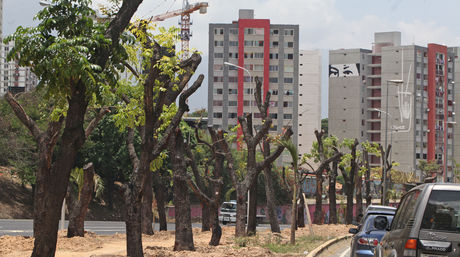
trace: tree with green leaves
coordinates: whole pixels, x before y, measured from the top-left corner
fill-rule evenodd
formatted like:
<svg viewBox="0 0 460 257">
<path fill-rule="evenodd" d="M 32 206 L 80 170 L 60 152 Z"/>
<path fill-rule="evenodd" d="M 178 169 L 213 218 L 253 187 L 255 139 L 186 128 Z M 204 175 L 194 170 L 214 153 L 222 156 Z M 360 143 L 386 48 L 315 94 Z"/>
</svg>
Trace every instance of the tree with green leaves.
<svg viewBox="0 0 460 257">
<path fill-rule="evenodd" d="M 109 23 L 100 23 L 93 20 L 95 12 L 89 7 L 90 0 L 54 0 L 51 5 L 39 12 L 36 17 L 39 21 L 38 26 L 31 28 L 18 27 L 14 34 L 6 38 L 5 42 L 14 41 L 14 45 L 8 56 L 9 60 L 16 59 L 20 65 L 30 67 L 40 80 L 38 88 L 45 91 L 46 101 L 54 101 L 54 109 L 49 118 L 48 127 L 44 130 L 27 114 L 11 93 L 5 95 L 6 99 L 21 122 L 28 128 L 39 148 L 38 167 L 36 174 L 36 182 L 34 206 L 34 247 L 32 256 L 54 256 L 56 248 L 58 223 L 60 211 L 66 192 L 71 170 L 74 165 L 77 153 L 94 127 L 90 126 L 85 131 L 84 127 L 85 115 L 89 106 L 100 103 L 105 90 L 115 85 L 118 77 L 115 69 L 126 57 L 124 49 L 119 42 L 127 38 L 122 34 L 142 0 L 123 1 L 119 10 Z M 59 148 L 55 153 L 54 149 L 59 140 Z"/>
<path fill-rule="evenodd" d="M 177 29 L 173 28 L 169 29 L 159 28 L 156 33 L 155 27 L 148 21 L 141 20 L 131 24 L 130 31 L 137 40 L 125 45 L 129 55 L 129 61 L 124 63 L 132 75 L 131 80 L 121 84 L 116 92 L 119 97 L 124 100 L 116 116 L 117 124 L 128 131 L 127 145 L 133 169 L 129 183 L 123 185 L 124 197 L 127 206 L 126 219 L 127 241 L 127 255 L 132 256 L 143 256 L 142 239 L 142 224 L 148 227 L 148 232 L 153 234 L 152 228 L 151 209 L 153 196 L 152 191 L 152 165 L 159 167 L 162 165 L 155 165 L 157 161 L 166 158 L 161 155 L 168 145 L 172 146 L 177 144 L 169 139 L 174 134 L 174 138 L 181 138 L 177 129 L 184 113 L 188 112 L 187 98 L 201 86 L 204 76 L 200 75 L 189 88 L 185 89 L 201 61 L 201 56 L 197 53 L 193 53 L 191 57 L 181 61 L 174 49 L 177 38 Z M 182 222 L 188 222 L 185 210 L 176 212 L 176 238 L 174 250 L 193 250 L 193 239 L 189 240 L 191 235 L 186 228 Z M 176 207 L 186 204 L 188 197 L 183 190 L 182 163 L 175 163 L 176 156 L 172 155 L 174 190 L 174 200 Z M 139 157 L 133 143 L 135 128 L 141 136 Z M 144 223 L 142 223 L 142 211 L 147 211 L 148 215 L 144 215 Z M 180 150 L 171 147 L 169 151 L 175 153 Z M 178 97 L 178 106 L 175 104 Z"/>
<path fill-rule="evenodd" d="M 315 202 L 314 223 L 317 224 L 322 224 L 322 220 L 323 214 L 322 207 L 323 177 L 324 173 L 330 170 L 329 164 L 340 159 L 342 157 L 342 153 L 338 151 L 336 145 L 338 140 L 334 137 L 328 137 L 324 131 L 319 131 L 315 130 L 314 132 L 317 140 L 313 143 L 312 148 L 310 153 L 306 154 L 302 157 L 302 164 L 307 164 L 315 174 L 316 180 Z M 330 193 L 330 217 L 332 216 L 337 217 L 334 213 L 336 209 L 335 197 L 335 193 Z M 335 182 L 336 175 L 332 174 L 330 177 L 329 190 L 334 190 L 329 192 L 335 192 Z M 316 163 L 317 167 L 315 168 L 309 163 L 309 159 Z"/>
<path fill-rule="evenodd" d="M 347 204 L 346 215 L 345 220 L 346 224 L 352 224 L 353 218 L 353 202 L 354 198 L 355 184 L 356 174 L 358 173 L 360 152 L 358 148 L 359 143 L 357 139 L 352 139 L 346 138 L 342 141 L 341 145 L 346 148 L 350 152 L 343 155 L 340 163 L 338 164 L 345 182 L 345 192 L 347 199 Z"/>
</svg>

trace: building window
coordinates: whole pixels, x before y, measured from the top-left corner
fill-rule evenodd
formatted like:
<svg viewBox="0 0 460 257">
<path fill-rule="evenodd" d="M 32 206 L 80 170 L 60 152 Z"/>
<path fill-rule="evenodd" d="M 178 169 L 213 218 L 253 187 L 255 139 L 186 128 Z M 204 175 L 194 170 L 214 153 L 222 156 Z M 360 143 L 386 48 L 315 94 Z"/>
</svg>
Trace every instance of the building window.
<svg viewBox="0 0 460 257">
<path fill-rule="evenodd" d="M 279 32 L 278 29 L 271 29 L 270 32 L 271 35 L 278 35 Z"/>
<path fill-rule="evenodd" d="M 283 107 L 292 107 L 292 102 L 285 101 L 284 103 L 283 101 Z"/>
<path fill-rule="evenodd" d="M 237 118 L 237 113 L 228 113 L 228 118 Z"/>
<path fill-rule="evenodd" d="M 271 92 L 272 95 L 278 95 L 278 90 L 277 89 L 273 89 Z"/>
<path fill-rule="evenodd" d="M 278 106 L 278 102 L 276 101 L 270 101 L 269 104 L 270 107 L 277 107 Z"/>
<path fill-rule="evenodd" d="M 244 34 L 245 33 L 247 35 L 255 34 L 254 33 L 254 29 L 252 28 L 245 28 Z"/>
<path fill-rule="evenodd" d="M 293 78 L 285 77 L 284 79 L 284 83 L 293 83 Z"/>
<path fill-rule="evenodd" d="M 213 100 L 213 106 L 222 106 L 223 105 L 222 100 Z"/>
<path fill-rule="evenodd" d="M 215 69 L 213 70 L 223 70 L 223 65 L 221 64 L 214 64 L 213 68 Z"/>
<path fill-rule="evenodd" d="M 284 54 L 284 59 L 288 59 L 292 60 L 293 58 L 293 54 Z"/>
<path fill-rule="evenodd" d="M 269 71 L 278 71 L 278 65 L 270 65 L 269 67 Z"/>
<path fill-rule="evenodd" d="M 278 82 L 278 78 L 276 77 L 270 77 L 269 80 L 270 83 L 277 83 Z"/>
<path fill-rule="evenodd" d="M 223 77 L 214 77 L 214 82 L 223 82 Z"/>
<path fill-rule="evenodd" d="M 214 58 L 223 58 L 224 56 L 224 54 L 222 53 L 214 53 Z"/>
<path fill-rule="evenodd" d="M 288 30 L 284 30 L 284 35 L 293 36 L 294 34 L 294 30 L 292 29 L 286 29 Z"/>
<path fill-rule="evenodd" d="M 229 32 L 231 34 L 237 35 L 238 33 L 238 29 L 232 28 L 234 29 L 230 29 Z"/>
<path fill-rule="evenodd" d="M 223 89 L 218 88 L 216 89 L 215 90 L 215 94 L 222 94 L 223 93 Z"/>
<path fill-rule="evenodd" d="M 279 44 L 279 42 L 277 41 L 272 41 L 270 45 L 272 48 L 277 48 Z"/>
<path fill-rule="evenodd" d="M 292 66 L 285 66 L 284 71 L 287 72 L 294 72 L 294 67 Z"/>
<path fill-rule="evenodd" d="M 285 90 L 285 95 L 293 95 L 293 90 Z"/>
<path fill-rule="evenodd" d="M 217 113 L 213 113 L 213 117 L 216 118 L 222 118 L 222 113 L 220 112 L 215 112 Z"/>
<path fill-rule="evenodd" d="M 238 41 L 229 41 L 229 46 L 236 46 L 234 47 L 238 46 Z"/>
<path fill-rule="evenodd" d="M 237 94 L 237 91 L 239 90 L 235 89 L 229 89 L 229 94 Z"/>
<path fill-rule="evenodd" d="M 230 76 L 232 77 L 228 77 L 228 82 L 233 83 L 238 82 L 238 77 Z"/>
<path fill-rule="evenodd" d="M 254 53 L 254 58 L 257 59 L 263 59 L 263 53 Z"/>
<path fill-rule="evenodd" d="M 228 106 L 237 106 L 237 101 L 229 101 L 228 104 Z"/>
<path fill-rule="evenodd" d="M 270 113 L 269 116 L 271 119 L 277 119 L 277 113 Z"/>
<path fill-rule="evenodd" d="M 217 47 L 222 47 L 224 44 L 224 42 L 222 41 L 214 41 L 214 45 Z"/>
<path fill-rule="evenodd" d="M 223 35 L 224 33 L 224 29 L 222 28 L 216 28 L 214 31 L 215 34 L 218 35 Z"/>
<path fill-rule="evenodd" d="M 244 44 L 244 46 L 252 46 L 250 47 L 254 46 L 254 41 L 246 41 L 245 39 Z"/>
<path fill-rule="evenodd" d="M 283 114 L 283 118 L 286 119 L 292 119 L 292 114 Z"/>
<path fill-rule="evenodd" d="M 278 59 L 278 53 L 270 53 L 269 55 L 269 59 Z"/>
<path fill-rule="evenodd" d="M 293 48 L 294 46 L 294 42 L 284 42 L 284 47 L 287 48 Z"/>
<path fill-rule="evenodd" d="M 233 58 L 237 59 L 238 57 L 238 53 L 235 53 L 229 52 L 229 58 Z M 233 66 L 229 66 L 233 68 L 230 68 L 236 70 L 237 68 Z"/>
</svg>

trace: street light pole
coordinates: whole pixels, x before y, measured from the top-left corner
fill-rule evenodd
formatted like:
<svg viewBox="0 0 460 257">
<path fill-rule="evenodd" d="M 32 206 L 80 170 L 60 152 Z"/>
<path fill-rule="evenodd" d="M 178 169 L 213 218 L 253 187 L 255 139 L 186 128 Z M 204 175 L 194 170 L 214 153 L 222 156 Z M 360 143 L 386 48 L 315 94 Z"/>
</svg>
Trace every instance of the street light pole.
<svg viewBox="0 0 460 257">
<path fill-rule="evenodd" d="M 384 144 L 385 150 L 385 155 L 387 155 L 388 145 L 387 146 L 388 136 L 388 117 L 389 112 L 388 108 L 389 88 L 389 83 L 393 83 L 397 86 L 398 86 L 404 82 L 401 80 L 387 80 L 386 95 L 386 107 L 385 105 L 386 111 L 385 128 L 385 140 Z M 381 204 L 385 206 L 386 200 L 387 184 L 387 172 L 388 174 L 387 167 L 387 160 L 385 156 L 384 156 L 383 160 L 382 179 L 382 184 L 383 190 L 381 200 Z"/>
<path fill-rule="evenodd" d="M 245 68 L 235 64 L 228 62 L 224 62 L 223 64 L 228 66 L 232 66 L 242 70 L 248 73 L 248 74 L 250 78 L 249 84 L 250 82 L 250 90 L 251 96 L 249 104 L 250 104 L 250 109 L 251 119 L 253 118 L 252 107 L 252 100 L 254 92 L 253 93 L 252 80 L 252 76 L 249 70 Z M 248 189 L 247 195 L 248 193 L 247 202 L 247 219 L 246 224 L 249 225 L 249 210 L 250 194 L 250 190 Z M 243 77 L 243 86 L 244 84 L 244 75 Z M 244 108 L 244 99 L 243 101 L 243 110 Z M 243 93 L 244 95 L 244 90 Z"/>
<path fill-rule="evenodd" d="M 224 62 L 223 64 L 228 66 L 232 66 L 242 70 L 248 73 L 250 79 L 249 84 L 250 82 L 250 91 L 251 95 L 250 102 L 250 109 L 251 119 L 253 115 L 252 110 L 252 100 L 254 92 L 253 93 L 252 76 L 249 70 L 245 68 L 235 64 L 228 62 Z M 243 77 L 243 85 L 244 83 L 244 75 Z M 243 105 L 244 107 L 244 103 L 243 101 Z"/>
</svg>

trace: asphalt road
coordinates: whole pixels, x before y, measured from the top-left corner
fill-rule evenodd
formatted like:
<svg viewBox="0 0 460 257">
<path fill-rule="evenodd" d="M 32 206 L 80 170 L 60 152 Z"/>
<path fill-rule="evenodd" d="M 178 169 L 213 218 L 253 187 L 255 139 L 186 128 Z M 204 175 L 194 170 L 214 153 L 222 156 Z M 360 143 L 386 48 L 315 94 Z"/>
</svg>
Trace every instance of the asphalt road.
<svg viewBox="0 0 460 257">
<path fill-rule="evenodd" d="M 348 240 L 343 240 L 337 243 L 332 245 L 328 248 L 323 251 L 319 256 L 322 257 L 349 257 L 350 255 L 350 240 L 352 239 L 346 239 Z"/>
<path fill-rule="evenodd" d="M 4 219 L 0 219 L 0 236 L 5 235 L 10 235 L 14 236 L 19 235 L 28 236 L 32 236 L 33 232 L 33 224 L 32 220 L 22 220 Z M 125 233 L 125 223 L 117 221 L 85 221 L 85 230 L 93 232 L 97 234 L 104 235 L 109 235 L 117 233 Z M 175 223 L 167 223 L 167 229 L 171 231 L 175 230 Z M 201 223 L 193 223 L 191 227 L 197 228 L 201 228 Z M 257 227 L 262 228 L 269 228 L 269 224 L 262 224 Z M 280 224 L 281 229 L 287 228 L 291 225 Z M 154 230 L 157 231 L 159 230 L 159 224 L 154 224 Z M 229 224 L 228 226 L 234 226 L 234 224 Z M 69 222 L 66 221 L 66 227 Z"/>
</svg>

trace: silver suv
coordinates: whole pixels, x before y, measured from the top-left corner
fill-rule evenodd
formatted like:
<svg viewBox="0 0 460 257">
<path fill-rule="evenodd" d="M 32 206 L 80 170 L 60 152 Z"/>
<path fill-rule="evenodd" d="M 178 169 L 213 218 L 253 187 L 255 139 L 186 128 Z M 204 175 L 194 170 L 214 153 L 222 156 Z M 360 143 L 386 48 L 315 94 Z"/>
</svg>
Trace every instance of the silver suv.
<svg viewBox="0 0 460 257">
<path fill-rule="evenodd" d="M 441 257 L 460 256 L 460 184 L 423 184 L 412 189 L 404 195 L 397 210 L 389 230 L 376 248 L 374 256 L 391 257 L 401 257 L 405 256 L 416 257 Z"/>
</svg>

